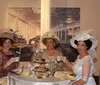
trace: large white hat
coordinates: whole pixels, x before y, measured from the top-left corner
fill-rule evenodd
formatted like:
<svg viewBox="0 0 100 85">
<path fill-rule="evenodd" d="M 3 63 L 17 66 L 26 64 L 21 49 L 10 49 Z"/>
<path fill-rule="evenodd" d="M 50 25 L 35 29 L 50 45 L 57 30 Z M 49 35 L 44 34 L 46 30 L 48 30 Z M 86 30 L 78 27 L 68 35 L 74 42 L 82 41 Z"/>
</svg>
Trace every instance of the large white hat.
<svg viewBox="0 0 100 85">
<path fill-rule="evenodd" d="M 46 32 L 42 37 L 42 41 L 45 46 L 45 40 L 50 38 L 55 40 L 55 45 L 59 44 L 60 40 L 54 33 L 55 32 L 53 32 L 49 31 L 51 32 Z"/>
<path fill-rule="evenodd" d="M 70 41 L 71 46 L 75 48 L 77 48 L 77 45 L 75 44 L 75 40 L 80 41 L 88 40 L 89 39 L 92 43 L 92 45 L 90 49 L 95 49 L 97 47 L 97 43 L 98 43 L 97 39 L 92 36 L 89 34 L 87 33 L 91 31 L 90 30 L 88 31 L 83 32 L 85 31 L 81 32 L 80 32 L 73 37 Z"/>
</svg>

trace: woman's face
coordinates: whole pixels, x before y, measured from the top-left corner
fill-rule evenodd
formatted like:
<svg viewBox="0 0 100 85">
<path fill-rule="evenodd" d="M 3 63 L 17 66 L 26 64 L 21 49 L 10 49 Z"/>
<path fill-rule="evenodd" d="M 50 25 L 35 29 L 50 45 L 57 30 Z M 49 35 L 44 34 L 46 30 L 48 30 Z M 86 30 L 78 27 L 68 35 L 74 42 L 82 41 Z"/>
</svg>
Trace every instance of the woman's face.
<svg viewBox="0 0 100 85">
<path fill-rule="evenodd" d="M 47 49 L 51 49 L 54 48 L 54 43 L 53 39 L 47 39 L 46 41 L 46 45 Z"/>
<path fill-rule="evenodd" d="M 77 49 L 79 53 L 81 53 L 85 52 L 87 47 L 86 46 L 85 42 L 81 41 L 78 41 L 77 45 Z"/>
<path fill-rule="evenodd" d="M 35 48 L 39 48 L 40 46 L 40 41 L 36 41 L 35 44 Z"/>
<path fill-rule="evenodd" d="M 6 49 L 10 49 L 11 47 L 11 40 L 10 39 L 6 39 L 3 44 L 3 47 Z"/>
</svg>

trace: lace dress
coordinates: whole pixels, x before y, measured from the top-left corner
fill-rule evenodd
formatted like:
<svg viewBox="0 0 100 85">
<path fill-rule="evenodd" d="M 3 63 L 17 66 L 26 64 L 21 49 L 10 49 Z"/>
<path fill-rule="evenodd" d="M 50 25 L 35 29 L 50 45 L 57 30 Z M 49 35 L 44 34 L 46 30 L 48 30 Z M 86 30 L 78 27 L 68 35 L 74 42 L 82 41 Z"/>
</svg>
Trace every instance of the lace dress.
<svg viewBox="0 0 100 85">
<path fill-rule="evenodd" d="M 53 69 L 53 71 L 60 71 L 65 70 L 63 62 L 57 62 L 57 56 L 59 56 L 63 57 L 62 54 L 62 52 L 61 52 L 57 50 L 56 49 L 56 54 L 55 54 L 52 56 L 48 56 L 47 52 L 45 51 L 43 52 L 42 57 L 43 58 L 46 60 L 46 63 L 50 64 L 51 62 L 52 66 L 51 66 Z"/>
<path fill-rule="evenodd" d="M 6 68 L 4 70 L 4 65 L 13 57 L 15 57 L 14 54 L 9 55 L 5 54 L 1 49 L 0 52 L 0 78 L 4 76 L 7 76 L 8 71 L 10 71 L 12 69 L 16 68 L 16 62 L 13 63 Z"/>
<path fill-rule="evenodd" d="M 76 78 L 77 80 L 82 79 L 87 83 L 83 85 L 96 85 L 94 78 L 93 79 L 92 75 L 94 71 L 94 65 L 92 57 L 89 55 L 88 55 L 86 56 L 81 59 L 80 60 L 78 55 L 78 57 L 74 64 L 73 69 L 74 73 L 76 74 Z"/>
<path fill-rule="evenodd" d="M 0 85 L 7 85 L 7 80 L 6 75 L 7 77 L 8 71 L 9 71 L 14 68 L 16 68 L 16 63 L 15 62 L 11 64 L 11 65 L 4 69 L 4 66 L 13 56 L 14 58 L 14 54 L 8 55 L 6 55 L 1 49 L 0 51 Z"/>
</svg>

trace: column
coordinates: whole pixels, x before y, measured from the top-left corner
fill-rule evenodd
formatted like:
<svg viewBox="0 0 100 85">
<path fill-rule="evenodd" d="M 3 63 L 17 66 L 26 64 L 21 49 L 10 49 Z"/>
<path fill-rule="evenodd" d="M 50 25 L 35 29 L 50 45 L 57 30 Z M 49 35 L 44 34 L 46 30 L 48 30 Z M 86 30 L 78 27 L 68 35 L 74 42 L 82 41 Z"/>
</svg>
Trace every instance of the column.
<svg viewBox="0 0 100 85">
<path fill-rule="evenodd" d="M 41 0 L 41 33 L 40 31 L 41 38 L 43 34 L 50 30 L 50 0 Z M 44 48 L 43 44 L 41 42 L 41 48 Z"/>
<path fill-rule="evenodd" d="M 49 31 L 50 27 L 50 0 L 41 0 L 41 37 L 45 32 Z"/>
</svg>

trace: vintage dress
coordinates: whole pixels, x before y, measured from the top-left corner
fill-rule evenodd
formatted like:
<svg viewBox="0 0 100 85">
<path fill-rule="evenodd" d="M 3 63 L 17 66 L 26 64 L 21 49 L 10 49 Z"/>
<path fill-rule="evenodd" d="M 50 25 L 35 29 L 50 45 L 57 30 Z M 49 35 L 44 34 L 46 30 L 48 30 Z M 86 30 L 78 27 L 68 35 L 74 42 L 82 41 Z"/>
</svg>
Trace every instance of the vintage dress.
<svg viewBox="0 0 100 85">
<path fill-rule="evenodd" d="M 86 84 L 83 85 L 96 85 L 94 78 L 93 79 L 92 75 L 94 72 L 94 65 L 92 57 L 89 55 L 86 56 L 81 59 L 80 60 L 78 55 L 78 57 L 74 64 L 73 69 L 74 73 L 76 74 L 76 78 L 77 80 L 82 79 L 87 82 L 86 83 Z M 88 76 L 82 76 L 82 66 L 86 60 L 88 60 L 90 65 L 90 71 Z M 86 68 L 85 67 L 85 69 L 86 69 Z"/>
<path fill-rule="evenodd" d="M 42 55 L 42 59 L 43 57 L 46 61 L 47 64 L 48 62 L 49 66 L 51 64 L 50 68 L 51 68 L 53 72 L 57 71 L 61 71 L 65 70 L 64 63 L 62 62 L 57 62 L 57 56 L 61 56 L 63 59 L 62 52 L 57 50 L 56 49 L 56 53 L 52 56 L 48 56 L 47 51 L 45 50 Z"/>
<path fill-rule="evenodd" d="M 16 68 L 17 64 L 16 66 L 17 63 L 15 62 L 13 63 L 5 69 L 4 70 L 4 66 L 10 59 L 10 58 L 14 57 L 14 54 L 10 55 L 6 55 L 1 49 L 0 52 L 0 78 L 7 75 L 8 72 L 12 69 Z"/>
<path fill-rule="evenodd" d="M 57 56 L 61 56 L 63 58 L 62 52 L 61 52 L 57 50 L 56 49 L 56 53 L 52 56 L 48 56 L 47 51 L 48 50 L 44 50 L 44 52 L 36 54 L 37 55 L 32 56 L 32 61 L 34 61 L 34 59 L 38 59 L 39 58 L 40 59 L 41 58 L 45 59 L 46 63 L 52 66 L 49 67 L 51 67 L 53 71 L 60 71 L 65 70 L 64 63 L 62 62 L 57 62 Z"/>
</svg>

